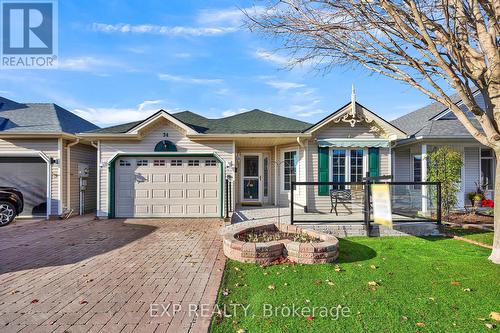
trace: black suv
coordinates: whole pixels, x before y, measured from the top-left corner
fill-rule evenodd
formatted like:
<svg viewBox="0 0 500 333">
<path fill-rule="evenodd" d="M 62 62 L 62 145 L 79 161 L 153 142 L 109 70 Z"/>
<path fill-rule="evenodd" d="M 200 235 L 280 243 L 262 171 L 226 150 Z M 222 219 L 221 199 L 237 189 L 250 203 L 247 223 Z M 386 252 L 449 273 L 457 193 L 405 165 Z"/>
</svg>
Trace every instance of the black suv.
<svg viewBox="0 0 500 333">
<path fill-rule="evenodd" d="M 14 188 L 8 187 L 0 187 L 0 226 L 4 226 L 7 225 L 14 220 L 15 217 L 23 211 L 24 202 L 22 193 L 18 190 Z"/>
</svg>

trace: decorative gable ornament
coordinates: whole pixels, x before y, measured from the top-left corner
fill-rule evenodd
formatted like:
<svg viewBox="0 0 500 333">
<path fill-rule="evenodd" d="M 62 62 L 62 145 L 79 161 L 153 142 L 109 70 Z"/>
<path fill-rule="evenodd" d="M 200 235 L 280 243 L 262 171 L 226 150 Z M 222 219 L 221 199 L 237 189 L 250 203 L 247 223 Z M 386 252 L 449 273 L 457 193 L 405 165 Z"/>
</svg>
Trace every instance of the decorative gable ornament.
<svg viewBox="0 0 500 333">
<path fill-rule="evenodd" d="M 349 123 L 351 127 L 355 127 L 356 123 L 371 123 L 374 121 L 369 119 L 361 112 L 358 112 L 356 106 L 354 85 L 352 86 L 351 105 L 351 111 L 336 119 L 333 121 L 336 123 L 342 122 Z"/>
</svg>

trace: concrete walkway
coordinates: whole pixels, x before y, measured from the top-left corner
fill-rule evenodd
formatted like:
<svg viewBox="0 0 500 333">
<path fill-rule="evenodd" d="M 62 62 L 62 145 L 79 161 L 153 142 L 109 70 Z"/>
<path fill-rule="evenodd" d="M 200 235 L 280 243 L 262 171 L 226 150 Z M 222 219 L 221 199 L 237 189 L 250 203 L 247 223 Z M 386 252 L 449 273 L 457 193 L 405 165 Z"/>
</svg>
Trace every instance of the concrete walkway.
<svg viewBox="0 0 500 333">
<path fill-rule="evenodd" d="M 20 221 L 0 229 L 0 332 L 206 332 L 210 322 L 211 312 L 223 272 L 224 262 L 220 237 L 217 232 L 222 224 L 220 220 L 209 219 L 129 220 L 108 220 L 94 221 L 87 216 L 63 221 L 39 221 L 35 223 Z"/>
</svg>

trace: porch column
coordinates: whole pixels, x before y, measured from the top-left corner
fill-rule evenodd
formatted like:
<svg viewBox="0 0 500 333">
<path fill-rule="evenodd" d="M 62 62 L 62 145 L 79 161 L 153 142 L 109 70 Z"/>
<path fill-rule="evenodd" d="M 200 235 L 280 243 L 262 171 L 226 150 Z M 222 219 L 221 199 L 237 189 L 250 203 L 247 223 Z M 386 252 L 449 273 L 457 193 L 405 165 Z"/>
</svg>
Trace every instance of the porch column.
<svg viewBox="0 0 500 333">
<path fill-rule="evenodd" d="M 280 177 L 278 176 L 279 164 L 278 150 L 277 146 L 274 146 L 274 165 L 275 169 L 274 178 L 275 190 L 274 201 L 275 207 L 278 207 L 279 203 L 279 181 Z"/>
<path fill-rule="evenodd" d="M 427 180 L 428 169 L 427 166 L 427 145 L 422 143 L 421 148 L 421 176 L 422 182 L 428 181 Z M 422 212 L 427 214 L 428 210 L 428 195 L 427 191 L 428 191 L 426 184 L 421 187 L 422 191 Z"/>
</svg>

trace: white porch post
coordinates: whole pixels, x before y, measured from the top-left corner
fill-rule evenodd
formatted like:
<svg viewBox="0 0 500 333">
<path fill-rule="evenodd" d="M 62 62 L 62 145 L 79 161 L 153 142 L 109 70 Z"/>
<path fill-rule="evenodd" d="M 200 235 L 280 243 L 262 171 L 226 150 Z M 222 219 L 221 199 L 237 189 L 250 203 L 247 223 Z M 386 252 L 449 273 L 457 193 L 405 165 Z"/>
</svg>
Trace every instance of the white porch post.
<svg viewBox="0 0 500 333">
<path fill-rule="evenodd" d="M 428 168 L 427 167 L 427 145 L 422 143 L 421 148 L 421 178 L 423 182 L 427 181 Z M 422 188 L 422 210 L 423 214 L 428 212 L 428 198 L 427 187 L 428 186 L 424 185 L 420 188 Z"/>
<path fill-rule="evenodd" d="M 280 178 L 278 175 L 279 166 L 279 162 L 278 151 L 277 146 L 274 146 L 274 158 L 275 164 L 274 162 L 275 172 L 274 177 L 275 185 L 275 189 L 274 202 L 276 208 L 279 204 L 279 182 Z"/>
</svg>

